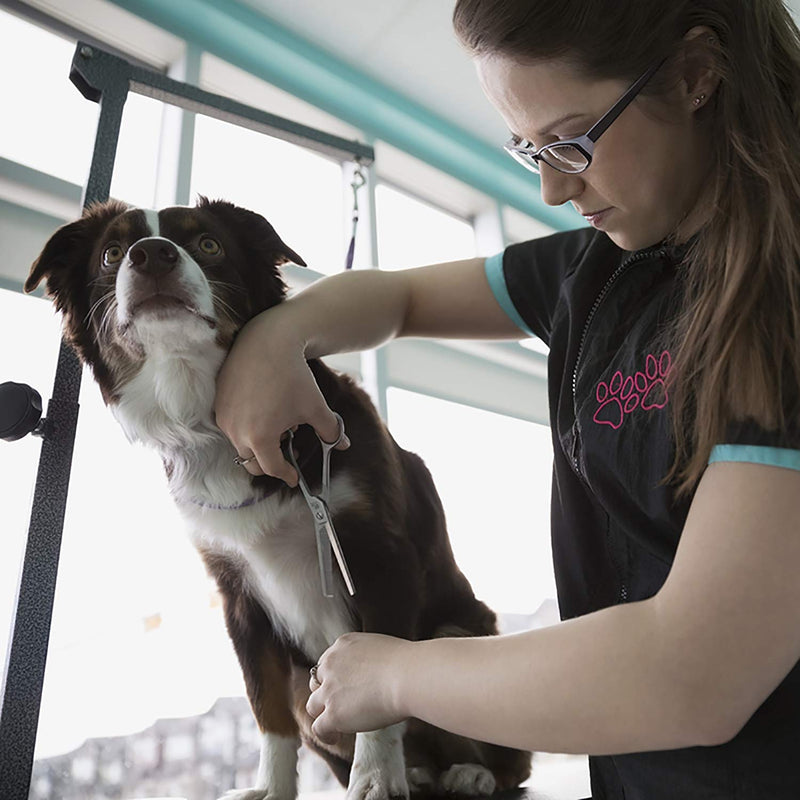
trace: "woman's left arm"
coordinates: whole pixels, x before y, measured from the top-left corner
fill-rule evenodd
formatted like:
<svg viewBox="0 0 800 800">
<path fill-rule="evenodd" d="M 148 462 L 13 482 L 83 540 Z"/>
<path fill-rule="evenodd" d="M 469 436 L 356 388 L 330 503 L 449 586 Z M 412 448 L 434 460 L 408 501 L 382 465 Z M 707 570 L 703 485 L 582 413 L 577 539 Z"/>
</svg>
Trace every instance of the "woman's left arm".
<svg viewBox="0 0 800 800">
<path fill-rule="evenodd" d="M 721 462 L 710 465 L 698 486 L 669 578 L 655 598 L 613 607 L 543 629 L 508 636 L 411 642 L 369 634 L 347 634 L 323 655 L 308 705 L 316 731 L 324 740 L 340 732 L 371 730 L 413 716 L 462 735 L 513 747 L 549 752 L 607 754 L 719 744 L 733 737 L 800 658 L 800 471 L 754 464 Z"/>
</svg>

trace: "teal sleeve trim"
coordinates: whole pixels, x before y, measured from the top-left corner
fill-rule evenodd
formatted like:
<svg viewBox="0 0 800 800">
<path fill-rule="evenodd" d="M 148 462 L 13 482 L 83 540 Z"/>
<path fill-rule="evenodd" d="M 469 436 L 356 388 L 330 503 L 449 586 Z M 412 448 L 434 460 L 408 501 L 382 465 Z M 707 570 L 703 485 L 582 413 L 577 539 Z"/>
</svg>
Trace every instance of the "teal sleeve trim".
<svg viewBox="0 0 800 800">
<path fill-rule="evenodd" d="M 508 316 L 520 329 L 531 337 L 535 336 L 534 332 L 529 328 L 518 312 L 509 294 L 503 270 L 503 261 L 504 253 L 501 252 L 485 259 L 485 270 L 489 285 L 497 301 Z"/>
<path fill-rule="evenodd" d="M 800 471 L 800 450 L 763 446 L 730 444 L 716 445 L 712 451 L 709 463 L 720 462 L 747 462 L 782 467 Z"/>
</svg>

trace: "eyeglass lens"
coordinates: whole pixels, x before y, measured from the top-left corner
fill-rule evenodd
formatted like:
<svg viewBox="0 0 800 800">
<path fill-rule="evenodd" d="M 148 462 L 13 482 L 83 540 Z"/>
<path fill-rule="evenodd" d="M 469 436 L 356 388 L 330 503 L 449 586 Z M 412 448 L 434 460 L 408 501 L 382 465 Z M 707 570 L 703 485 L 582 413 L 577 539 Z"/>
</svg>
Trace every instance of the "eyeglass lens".
<svg viewBox="0 0 800 800">
<path fill-rule="evenodd" d="M 585 154 L 574 146 L 565 144 L 566 145 L 555 145 L 547 149 L 541 154 L 541 158 L 552 167 L 565 172 L 579 172 L 583 170 L 588 166 L 589 162 Z"/>
<path fill-rule="evenodd" d="M 589 162 L 585 154 L 575 147 L 567 144 L 561 145 L 556 144 L 543 151 L 540 155 L 541 160 L 559 171 L 570 173 L 580 172 L 587 168 Z M 540 169 L 538 162 L 528 153 L 510 150 L 511 155 L 521 164 L 534 172 L 539 173 Z"/>
</svg>

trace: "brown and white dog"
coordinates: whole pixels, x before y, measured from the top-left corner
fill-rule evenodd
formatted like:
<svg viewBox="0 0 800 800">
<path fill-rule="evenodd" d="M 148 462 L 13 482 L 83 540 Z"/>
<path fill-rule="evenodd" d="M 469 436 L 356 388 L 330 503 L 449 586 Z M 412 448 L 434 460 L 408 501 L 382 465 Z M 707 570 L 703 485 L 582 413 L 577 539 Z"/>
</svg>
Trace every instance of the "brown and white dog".
<svg viewBox="0 0 800 800">
<path fill-rule="evenodd" d="M 215 425 L 213 407 L 216 375 L 239 329 L 256 314 L 281 302 L 287 289 L 277 267 L 289 261 L 305 265 L 262 216 L 229 203 L 201 198 L 196 207 L 172 207 L 159 212 L 131 208 L 114 201 L 94 206 L 80 219 L 56 231 L 33 266 L 24 288 L 30 292 L 43 280 L 63 317 L 65 337 L 93 372 L 104 398 L 129 437 L 160 451 L 174 500 L 187 521 L 193 540 L 222 595 L 227 627 L 242 668 L 251 706 L 262 737 L 256 787 L 227 794 L 236 800 L 293 800 L 297 793 L 297 748 L 301 739 L 326 760 L 353 800 L 381 800 L 415 791 L 477 795 L 518 786 L 529 775 L 531 754 L 457 737 L 414 720 L 386 729 L 342 738 L 334 747 L 314 739 L 305 706 L 308 695 L 308 670 L 338 636 L 350 631 L 377 632 L 412 639 L 497 633 L 494 613 L 477 599 L 453 559 L 440 500 L 423 461 L 395 444 L 363 390 L 316 359 L 308 363 L 330 407 L 343 417 L 352 446 L 333 455 L 330 507 L 357 591 L 351 598 L 339 576 L 335 598 L 322 596 L 312 518 L 300 492 L 269 476 L 254 477 L 234 463 L 234 448 Z M 294 439 L 303 472 L 316 492 L 321 472 L 321 447 L 311 427 L 301 426 Z"/>
</svg>

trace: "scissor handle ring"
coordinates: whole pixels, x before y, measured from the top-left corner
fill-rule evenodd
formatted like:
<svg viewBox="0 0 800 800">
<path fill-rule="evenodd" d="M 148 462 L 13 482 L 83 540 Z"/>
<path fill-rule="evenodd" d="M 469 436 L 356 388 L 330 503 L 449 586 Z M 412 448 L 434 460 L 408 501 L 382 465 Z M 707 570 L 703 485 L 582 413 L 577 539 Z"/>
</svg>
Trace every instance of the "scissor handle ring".
<svg viewBox="0 0 800 800">
<path fill-rule="evenodd" d="M 341 416 L 337 412 L 333 412 L 337 420 L 339 428 L 338 429 L 338 435 L 336 440 L 332 442 L 327 442 L 320 437 L 318 437 L 323 445 L 328 448 L 335 448 L 345 439 L 345 433 L 344 422 Z"/>
</svg>

